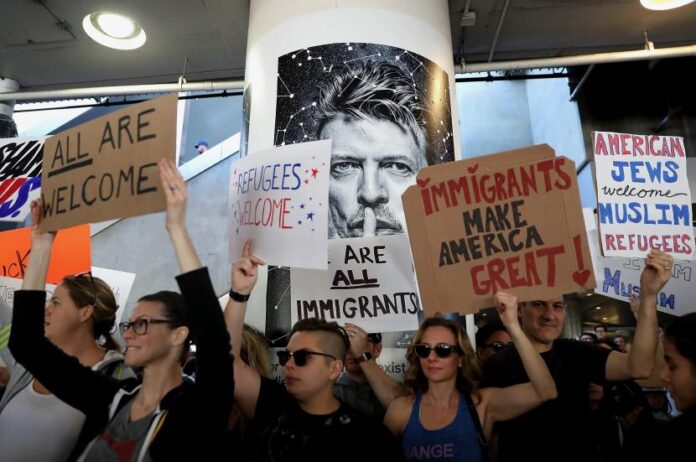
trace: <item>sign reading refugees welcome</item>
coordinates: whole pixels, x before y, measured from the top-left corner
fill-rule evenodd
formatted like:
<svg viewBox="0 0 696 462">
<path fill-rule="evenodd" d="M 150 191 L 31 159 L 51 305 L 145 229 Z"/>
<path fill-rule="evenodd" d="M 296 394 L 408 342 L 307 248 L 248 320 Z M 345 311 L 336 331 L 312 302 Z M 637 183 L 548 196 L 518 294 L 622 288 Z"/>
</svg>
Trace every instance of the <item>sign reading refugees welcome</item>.
<svg viewBox="0 0 696 462">
<path fill-rule="evenodd" d="M 230 243 L 230 253 L 232 261 L 237 261 L 241 256 L 241 243 L 250 238 L 254 238 L 254 253 L 270 264 L 285 266 L 321 269 L 327 267 L 327 233 L 328 195 L 331 141 L 323 140 L 274 148 L 245 157 L 232 165 L 229 207 Z"/>
<path fill-rule="evenodd" d="M 605 256 L 645 257 L 653 248 L 671 254 L 675 259 L 692 260 L 695 252 L 692 218 L 691 197 L 687 176 L 685 148 L 682 137 L 649 135 L 635 135 L 595 131 L 593 140 L 601 248 Z"/>
<path fill-rule="evenodd" d="M 28 215 L 30 201 L 39 195 L 44 141 L 46 137 L 39 137 L 35 138 L 8 138 L 0 139 L 0 221 L 23 222 Z"/>
<path fill-rule="evenodd" d="M 89 223 L 123 217 L 140 215 L 164 210 L 166 204 L 157 169 L 157 161 L 162 158 L 175 158 L 177 95 L 172 94 L 137 104 L 91 121 L 50 137 L 45 143 L 42 180 L 43 220 L 41 226 L 41 231 L 51 231 L 81 223 Z"/>
<path fill-rule="evenodd" d="M 418 312 L 420 308 L 415 279 L 410 256 L 408 238 L 403 234 L 393 235 L 329 240 L 329 270 L 291 269 L 291 290 L 292 323 L 309 318 L 321 318 L 341 324 L 348 322 L 358 325 L 368 332 L 386 332 L 415 330 L 418 326 Z"/>
<path fill-rule="evenodd" d="M 418 176 L 417 185 L 410 187 L 403 196 L 412 251 L 425 314 L 456 311 L 470 313 L 493 305 L 493 295 L 499 290 L 513 293 L 523 300 L 542 299 L 580 290 L 594 288 L 595 284 L 580 203 L 574 163 L 565 157 L 555 157 L 554 151 L 547 144 L 423 169 Z"/>
</svg>

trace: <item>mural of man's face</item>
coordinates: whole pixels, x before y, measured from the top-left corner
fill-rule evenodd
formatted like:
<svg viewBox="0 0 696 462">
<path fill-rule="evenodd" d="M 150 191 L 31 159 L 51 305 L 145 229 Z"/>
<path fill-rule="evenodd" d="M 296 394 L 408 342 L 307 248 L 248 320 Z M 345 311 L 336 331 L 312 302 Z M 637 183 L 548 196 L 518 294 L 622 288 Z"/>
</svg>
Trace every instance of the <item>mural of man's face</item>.
<svg viewBox="0 0 696 462">
<path fill-rule="evenodd" d="M 336 118 L 326 123 L 320 133 L 320 139 L 332 139 L 331 176 L 329 187 L 329 206 L 330 212 L 329 237 L 358 237 L 402 233 L 405 229 L 405 218 L 400 195 L 413 183 L 419 170 L 426 165 L 426 159 L 411 133 L 403 127 L 388 120 L 371 118 L 357 119 L 348 116 Z"/>
</svg>

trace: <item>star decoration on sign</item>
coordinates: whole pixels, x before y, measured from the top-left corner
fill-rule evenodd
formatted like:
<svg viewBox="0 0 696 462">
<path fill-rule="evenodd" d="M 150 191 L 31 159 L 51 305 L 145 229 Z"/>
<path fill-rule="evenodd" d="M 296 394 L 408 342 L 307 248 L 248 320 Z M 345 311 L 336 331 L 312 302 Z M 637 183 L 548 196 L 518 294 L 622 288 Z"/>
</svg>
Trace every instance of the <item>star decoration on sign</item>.
<svg viewBox="0 0 696 462">
<path fill-rule="evenodd" d="M 314 212 L 311 212 L 307 214 L 307 218 L 308 220 L 312 220 L 313 222 Z"/>
<path fill-rule="evenodd" d="M 319 170 L 315 168 L 310 169 L 312 170 L 311 176 L 314 178 L 316 178 L 318 173 L 319 173 Z"/>
</svg>

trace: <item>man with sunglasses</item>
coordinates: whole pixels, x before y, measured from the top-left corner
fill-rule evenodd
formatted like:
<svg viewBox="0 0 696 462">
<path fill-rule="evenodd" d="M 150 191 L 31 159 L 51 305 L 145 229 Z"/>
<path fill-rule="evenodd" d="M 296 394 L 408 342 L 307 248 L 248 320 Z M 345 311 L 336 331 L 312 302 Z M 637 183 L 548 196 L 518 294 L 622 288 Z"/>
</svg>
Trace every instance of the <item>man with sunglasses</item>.
<svg viewBox="0 0 696 462">
<path fill-rule="evenodd" d="M 476 344 L 476 351 L 479 362 L 482 365 L 492 356 L 512 344 L 512 340 L 501 321 L 493 321 L 485 324 L 478 329 L 475 336 Z"/>
<path fill-rule="evenodd" d="M 334 385 L 334 395 L 343 402 L 364 413 L 377 419 L 382 422 L 387 408 L 396 397 L 406 395 L 407 391 L 404 385 L 390 377 L 376 362 L 382 352 L 382 335 L 378 333 L 367 333 L 356 324 L 346 323 L 345 328 L 350 340 L 350 347 L 346 355 L 344 372 Z"/>
<path fill-rule="evenodd" d="M 235 386 L 234 397 L 243 414 L 252 421 L 253 428 L 251 445 L 252 461 L 322 461 L 327 460 L 352 462 L 365 456 L 367 448 L 373 460 L 402 460 L 400 447 L 384 426 L 337 399 L 333 394 L 333 386 L 343 370 L 345 355 L 349 347 L 348 335 L 339 325 L 318 319 L 305 319 L 295 324 L 289 336 L 287 350 L 278 352 L 278 359 L 283 368 L 284 387 L 271 379 L 263 378 L 240 359 L 240 347 L 247 300 L 257 280 L 258 266 L 264 262 L 251 253 L 251 240 L 244 244 L 241 260 L 233 265 L 230 299 L 225 309 L 225 317 L 233 346 Z"/>
<path fill-rule="evenodd" d="M 543 358 L 556 383 L 558 397 L 515 419 L 497 424 L 494 430 L 498 436 L 498 461 L 523 460 L 547 461 L 558 460 L 576 461 L 597 460 L 598 456 L 593 441 L 589 419 L 590 407 L 588 392 L 590 381 L 599 384 L 649 377 L 653 369 L 657 344 L 657 319 L 656 310 L 657 296 L 671 276 L 672 257 L 662 252 L 652 251 L 645 260 L 646 265 L 641 276 L 640 308 L 633 349 L 629 354 L 603 349 L 591 344 L 570 339 L 560 339 L 566 314 L 566 305 L 563 298 L 532 301 L 522 304 L 519 311 L 523 331 Z M 504 387 L 529 381 L 515 348 L 509 348 L 491 357 L 483 367 L 481 387 Z"/>
</svg>

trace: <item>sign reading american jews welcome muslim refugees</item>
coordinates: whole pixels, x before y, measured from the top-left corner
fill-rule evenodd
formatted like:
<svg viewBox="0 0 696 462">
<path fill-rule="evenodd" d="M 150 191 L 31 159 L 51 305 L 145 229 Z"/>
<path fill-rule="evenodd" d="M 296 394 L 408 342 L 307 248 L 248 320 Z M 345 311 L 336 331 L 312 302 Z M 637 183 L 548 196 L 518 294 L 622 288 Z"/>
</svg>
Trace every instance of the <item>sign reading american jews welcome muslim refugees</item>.
<svg viewBox="0 0 696 462">
<path fill-rule="evenodd" d="M 308 318 L 321 318 L 341 324 L 348 322 L 358 325 L 368 332 L 386 332 L 416 330 L 418 326 L 418 312 L 420 308 L 414 273 L 410 257 L 408 237 L 404 234 L 330 240 L 328 270 L 291 269 L 291 323 Z"/>
<path fill-rule="evenodd" d="M 425 315 L 455 311 L 471 313 L 493 305 L 493 295 L 499 290 L 513 293 L 521 300 L 542 299 L 596 287 L 583 219 L 574 162 L 564 157 L 557 157 L 548 145 L 541 145 L 422 169 L 418 175 L 417 185 L 409 187 L 402 197 L 406 214 L 409 236 Z"/>
<path fill-rule="evenodd" d="M 328 193 L 331 140 L 293 144 L 254 153 L 232 164 L 231 169 L 229 211 L 230 241 L 229 245 L 231 260 L 236 262 L 241 256 L 241 244 L 248 238 L 254 238 L 254 254 L 273 265 L 321 269 L 327 268 L 327 233 Z"/>
<path fill-rule="evenodd" d="M 0 139 L 0 221 L 24 222 L 29 213 L 29 205 L 31 200 L 39 197 L 39 190 L 41 182 L 41 176 L 44 141 L 46 137 L 39 137 L 35 138 L 6 138 Z"/>
<path fill-rule="evenodd" d="M 133 105 L 57 134 L 46 140 L 44 151 L 41 198 L 43 203 L 42 231 L 52 231 L 82 223 L 91 223 L 112 219 L 139 215 L 165 210 L 166 202 L 157 169 L 157 160 L 164 158 L 175 159 L 177 95 L 172 94 Z"/>
<path fill-rule="evenodd" d="M 682 138 L 673 136 L 639 135 L 605 132 L 595 132 L 593 141 L 597 188 L 597 194 L 601 248 L 605 256 L 644 257 L 653 249 L 664 251 L 679 260 L 692 260 L 696 249 L 692 224 L 691 196 L 687 176 L 685 147 Z"/>
</svg>

